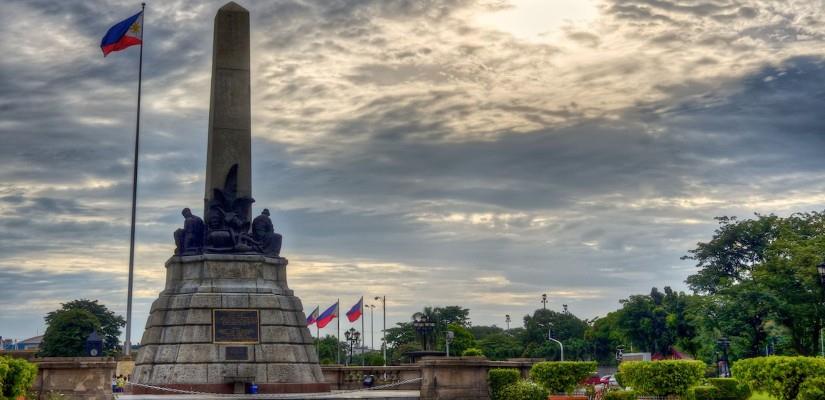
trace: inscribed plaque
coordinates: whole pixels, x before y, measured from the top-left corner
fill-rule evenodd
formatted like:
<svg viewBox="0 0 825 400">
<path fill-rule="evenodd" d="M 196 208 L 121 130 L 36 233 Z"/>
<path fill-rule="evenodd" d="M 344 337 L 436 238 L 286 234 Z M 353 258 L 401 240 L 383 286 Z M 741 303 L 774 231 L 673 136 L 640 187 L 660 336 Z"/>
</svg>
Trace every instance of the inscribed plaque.
<svg viewBox="0 0 825 400">
<path fill-rule="evenodd" d="M 259 314 L 258 310 L 238 309 L 213 309 L 213 343 L 259 343 Z"/>
</svg>

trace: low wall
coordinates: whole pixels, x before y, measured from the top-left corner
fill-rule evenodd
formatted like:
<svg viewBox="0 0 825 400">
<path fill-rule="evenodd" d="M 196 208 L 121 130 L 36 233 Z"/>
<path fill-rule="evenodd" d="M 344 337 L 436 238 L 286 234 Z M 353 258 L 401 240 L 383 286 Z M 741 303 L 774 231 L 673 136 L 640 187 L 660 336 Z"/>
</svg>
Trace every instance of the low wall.
<svg viewBox="0 0 825 400">
<path fill-rule="evenodd" d="M 415 364 L 398 366 L 342 366 L 338 365 L 321 367 L 326 382 L 330 384 L 332 390 L 346 390 L 363 388 L 363 379 L 365 375 L 372 375 L 376 377 L 375 386 L 396 383 L 421 377 L 421 367 Z M 387 389 L 402 390 L 418 390 L 420 386 L 420 382 L 416 382 L 402 385 L 394 386 Z"/>
<path fill-rule="evenodd" d="M 420 389 L 420 400 L 486 400 L 490 399 L 487 377 L 490 368 L 511 368 L 518 369 L 523 377 L 527 377 L 534 362 L 533 360 L 515 361 L 490 361 L 483 357 L 456 357 L 446 358 L 426 357 L 417 363 L 421 368 L 422 379 Z"/>
<path fill-rule="evenodd" d="M 117 363 L 113 358 L 105 357 L 49 357 L 45 358 L 35 358 L 31 360 L 38 365 L 38 373 L 33 388 L 39 399 L 44 400 L 48 398 L 50 394 L 62 394 L 64 400 L 109 400 L 113 398 L 111 382 Z"/>
</svg>

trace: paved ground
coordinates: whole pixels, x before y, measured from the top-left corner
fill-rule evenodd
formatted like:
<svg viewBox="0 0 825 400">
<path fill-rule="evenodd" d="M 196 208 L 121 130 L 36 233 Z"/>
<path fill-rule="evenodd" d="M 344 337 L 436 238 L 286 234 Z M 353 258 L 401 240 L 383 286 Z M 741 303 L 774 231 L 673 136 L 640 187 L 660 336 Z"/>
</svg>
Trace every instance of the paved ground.
<svg viewBox="0 0 825 400">
<path fill-rule="evenodd" d="M 272 394 L 268 395 L 264 394 L 254 395 L 216 395 L 177 394 L 163 395 L 119 395 L 115 397 L 120 400 L 216 400 L 239 399 L 254 399 L 258 400 L 275 399 L 305 400 L 324 399 L 347 400 L 359 400 L 363 399 L 376 400 L 419 400 L 420 394 L 417 390 L 408 391 L 402 390 L 375 390 L 369 391 L 350 392 L 350 391 L 313 394 L 290 394 L 286 395 Z"/>
</svg>

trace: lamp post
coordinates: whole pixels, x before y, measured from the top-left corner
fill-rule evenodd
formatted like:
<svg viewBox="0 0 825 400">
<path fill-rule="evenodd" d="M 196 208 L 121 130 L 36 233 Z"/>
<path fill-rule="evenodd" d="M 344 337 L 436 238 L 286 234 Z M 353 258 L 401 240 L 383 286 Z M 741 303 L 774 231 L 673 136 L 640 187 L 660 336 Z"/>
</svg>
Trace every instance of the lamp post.
<svg viewBox="0 0 825 400">
<path fill-rule="evenodd" d="M 547 294 L 545 293 L 541 295 L 542 299 L 541 302 L 543 305 L 543 309 L 546 309 L 546 305 L 548 301 L 547 298 Z"/>
<path fill-rule="evenodd" d="M 552 337 L 552 331 L 550 328 L 548 331 L 548 338 L 549 340 L 557 343 L 558 344 L 559 344 L 561 351 L 561 361 L 564 361 L 564 348 L 562 342 Z"/>
<path fill-rule="evenodd" d="M 505 316 L 506 330 L 508 331 L 510 330 L 510 326 L 511 318 L 509 314 L 506 314 Z"/>
<path fill-rule="evenodd" d="M 817 266 L 817 270 L 819 274 L 820 279 L 820 283 L 825 290 L 825 261 Z M 820 355 L 825 357 L 825 339 L 823 339 L 823 332 L 822 319 L 820 316 Z"/>
<path fill-rule="evenodd" d="M 381 301 L 382 305 L 383 318 L 382 319 L 383 324 L 382 335 L 382 348 L 384 364 L 385 368 L 387 365 L 387 354 L 386 331 L 386 296 L 376 296 L 373 300 Z"/>
<path fill-rule="evenodd" d="M 450 355 L 449 346 L 452 341 L 454 338 L 454 332 L 448 330 L 446 333 L 445 343 L 446 345 L 446 356 L 449 357 Z"/>
<path fill-rule="evenodd" d="M 617 363 L 621 363 L 623 360 L 624 347 L 623 345 L 619 345 L 616 349 L 616 354 L 615 358 L 617 362 Z"/>
<path fill-rule="evenodd" d="M 412 324 L 417 333 L 422 337 L 422 346 L 425 351 L 431 350 L 429 337 L 431 332 L 434 330 L 436 323 L 430 320 L 427 315 L 419 312 L 416 312 L 412 317 Z"/>
<path fill-rule="evenodd" d="M 563 304 L 563 312 L 564 314 L 568 314 L 569 313 L 568 309 L 568 305 L 567 304 Z"/>
<path fill-rule="evenodd" d="M 354 346 L 359 340 L 361 334 L 353 328 L 351 328 L 345 332 L 345 339 L 349 342 L 350 346 L 349 357 L 348 365 L 352 363 L 354 350 Z"/>
<path fill-rule="evenodd" d="M 722 349 L 722 357 L 721 361 L 722 367 L 720 372 L 722 377 L 727 378 L 731 376 L 730 371 L 728 357 L 728 349 L 730 345 L 730 341 L 727 337 L 723 337 L 717 340 L 718 346 Z"/>
<path fill-rule="evenodd" d="M 370 349 L 374 351 L 374 311 L 375 305 L 371 304 L 365 306 L 369 308 L 370 308 L 371 327 L 370 332 L 371 344 Z"/>
</svg>

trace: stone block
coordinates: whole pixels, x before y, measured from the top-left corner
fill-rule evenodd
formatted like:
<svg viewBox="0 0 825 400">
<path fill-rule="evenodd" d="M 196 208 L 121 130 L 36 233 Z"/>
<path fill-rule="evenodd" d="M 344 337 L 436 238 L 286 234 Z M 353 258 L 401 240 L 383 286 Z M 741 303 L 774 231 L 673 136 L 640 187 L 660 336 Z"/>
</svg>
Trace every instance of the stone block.
<svg viewBox="0 0 825 400">
<path fill-rule="evenodd" d="M 161 327 L 147 327 L 143 335 L 140 343 L 144 345 L 151 344 L 156 344 L 160 342 L 161 335 L 163 328 Z"/>
<path fill-rule="evenodd" d="M 278 308 L 279 306 L 279 302 L 277 297 L 273 295 L 261 294 L 249 294 L 249 308 L 269 309 Z"/>
<path fill-rule="evenodd" d="M 185 323 L 187 318 L 188 310 L 170 310 L 163 312 L 165 314 L 162 319 L 160 324 L 165 325 L 181 325 Z"/>
<path fill-rule="evenodd" d="M 159 342 L 167 344 L 176 343 L 180 343 L 182 338 L 183 326 L 170 326 L 162 328 L 161 336 Z"/>
<path fill-rule="evenodd" d="M 166 345 L 156 345 L 155 355 L 154 360 L 155 363 L 174 363 L 178 356 L 178 344 L 168 344 Z"/>
<path fill-rule="evenodd" d="M 169 300 L 168 307 L 170 309 L 185 309 L 190 307 L 190 302 L 193 295 L 183 294 L 181 295 L 175 295 L 169 296 Z"/>
<path fill-rule="evenodd" d="M 256 382 L 265 382 L 267 378 L 267 368 L 266 364 L 240 363 L 237 367 L 238 369 L 237 376 L 242 377 L 253 377 Z"/>
<path fill-rule="evenodd" d="M 212 313 L 211 309 L 189 309 L 186 316 L 185 324 L 201 324 L 212 325 Z"/>
<path fill-rule="evenodd" d="M 222 296 L 219 294 L 203 293 L 199 293 L 191 296 L 191 308 L 221 308 L 222 304 Z"/>
<path fill-rule="evenodd" d="M 179 382 L 174 375 L 174 364 L 155 364 L 152 369 L 148 384 L 158 384 L 173 383 Z M 141 383 L 145 383 L 142 380 Z"/>
<path fill-rule="evenodd" d="M 261 343 L 287 343 L 291 342 L 290 337 L 289 330 L 293 329 L 293 328 L 282 326 L 261 326 Z"/>
<path fill-rule="evenodd" d="M 273 310 L 260 310 L 261 325 L 285 325 L 287 321 L 284 312 L 280 310 Z"/>
<path fill-rule="evenodd" d="M 224 294 L 221 296 L 222 308 L 249 308 L 249 294 Z"/>
<path fill-rule="evenodd" d="M 255 356 L 256 361 L 261 362 L 274 362 L 279 363 L 296 362 L 295 352 L 292 345 L 286 344 L 263 344 L 255 346 L 256 353 Z"/>
<path fill-rule="evenodd" d="M 218 346 L 210 344 L 180 344 L 176 361 L 178 363 L 203 363 L 216 362 L 221 360 Z"/>
<path fill-rule="evenodd" d="M 137 350 L 137 354 L 135 358 L 135 365 L 146 364 L 150 364 L 154 361 L 156 350 L 156 345 L 143 345 Z"/>
<path fill-rule="evenodd" d="M 232 363 L 226 364 L 209 364 L 207 371 L 207 379 L 209 383 L 224 383 L 224 377 L 229 376 L 238 376 L 238 364 Z"/>
<path fill-rule="evenodd" d="M 207 383 L 207 364 L 174 364 L 173 373 L 175 374 L 174 379 L 174 383 L 193 383 L 191 384 Z"/>
<path fill-rule="evenodd" d="M 208 343 L 212 342 L 212 329 L 211 325 L 187 325 L 183 327 L 181 335 L 181 343 Z"/>
<path fill-rule="evenodd" d="M 169 296 L 159 296 L 152 304 L 150 309 L 150 313 L 156 311 L 154 310 L 166 309 L 168 308 L 169 298 Z"/>
</svg>

